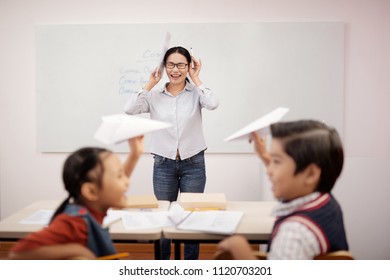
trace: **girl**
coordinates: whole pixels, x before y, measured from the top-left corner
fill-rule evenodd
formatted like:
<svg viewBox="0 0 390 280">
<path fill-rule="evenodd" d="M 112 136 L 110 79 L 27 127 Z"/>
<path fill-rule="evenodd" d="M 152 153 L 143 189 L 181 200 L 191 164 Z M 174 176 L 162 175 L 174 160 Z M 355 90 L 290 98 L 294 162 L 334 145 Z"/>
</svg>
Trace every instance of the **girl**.
<svg viewBox="0 0 390 280">
<path fill-rule="evenodd" d="M 48 227 L 30 235 L 19 241 L 11 250 L 10 259 L 64 259 L 81 258 L 92 259 L 102 256 L 116 253 L 107 229 L 103 229 L 101 225 L 107 211 L 110 207 L 123 208 L 126 202 L 126 192 L 128 188 L 128 179 L 143 151 L 143 136 L 128 140 L 131 151 L 123 166 L 116 155 L 106 149 L 98 148 L 81 148 L 70 155 L 65 162 L 63 170 L 63 179 L 65 187 L 69 194 L 67 199 L 56 210 Z"/>
<path fill-rule="evenodd" d="M 174 124 L 171 128 L 154 132 L 152 136 L 151 152 L 154 156 L 153 184 L 156 197 L 160 200 L 176 201 L 179 192 L 204 192 L 206 179 L 204 157 L 204 152 L 207 148 L 203 133 L 201 108 L 212 110 L 218 107 L 219 101 L 209 88 L 205 87 L 200 80 L 199 75 L 202 66 L 201 61 L 196 59 L 183 47 L 173 47 L 165 53 L 163 60 L 169 82 L 161 89 L 151 90 L 162 79 L 162 73 L 156 69 L 152 72 L 148 81 L 141 92 L 131 97 L 125 106 L 125 112 L 129 114 L 137 114 L 149 112 L 152 119 L 168 122 Z M 199 252 L 199 244 L 185 244 L 185 259 L 197 259 Z M 170 243 L 163 240 L 162 245 L 162 259 L 170 259 Z M 189 83 L 188 74 L 194 84 Z M 190 67 L 193 61 L 194 68 Z"/>
</svg>

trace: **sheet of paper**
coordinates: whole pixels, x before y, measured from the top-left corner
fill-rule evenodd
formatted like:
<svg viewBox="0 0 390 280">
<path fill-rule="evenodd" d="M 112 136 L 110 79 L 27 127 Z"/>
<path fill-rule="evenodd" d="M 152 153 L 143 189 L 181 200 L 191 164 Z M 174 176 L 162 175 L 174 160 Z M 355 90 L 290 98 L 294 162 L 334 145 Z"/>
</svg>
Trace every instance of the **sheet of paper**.
<svg viewBox="0 0 390 280">
<path fill-rule="evenodd" d="M 113 224 L 120 220 L 121 220 L 122 216 L 124 216 L 127 212 L 123 210 L 116 210 L 110 209 L 107 211 L 107 215 L 104 217 L 103 222 L 103 226 L 104 228 L 108 227 Z"/>
<path fill-rule="evenodd" d="M 290 109 L 283 107 L 279 107 L 274 110 L 270 112 L 253 122 L 249 124 L 235 133 L 228 137 L 224 141 L 226 142 L 234 140 L 249 140 L 252 132 L 257 132 L 263 137 L 269 134 L 269 128 L 271 124 L 276 122 L 280 120 Z"/>
<path fill-rule="evenodd" d="M 167 215 L 167 211 L 159 211 L 151 212 L 145 211 L 138 212 L 127 212 L 122 218 L 123 225 L 126 230 L 133 230 L 148 229 L 169 226 L 174 226 L 174 224 L 169 220 Z"/>
<path fill-rule="evenodd" d="M 173 205 L 172 203 L 167 215 L 169 219 L 176 225 L 183 221 L 190 213 L 191 215 L 191 211 L 187 211 L 177 203 L 174 203 Z"/>
<path fill-rule="evenodd" d="M 244 213 L 240 211 L 228 211 L 230 210 L 223 211 L 217 210 L 219 211 L 195 211 L 193 212 L 179 224 L 178 224 L 176 228 L 182 230 L 186 230 L 199 231 L 208 233 L 225 234 L 229 235 L 234 233 Z"/>
<path fill-rule="evenodd" d="M 170 45 L 171 35 L 169 32 L 167 32 L 165 38 L 161 54 L 157 68 L 158 71 L 157 70 L 156 75 L 157 75 L 157 72 L 163 70 L 164 65 L 163 64 L 163 59 L 167 50 L 168 50 Z"/>
<path fill-rule="evenodd" d="M 144 118 L 132 116 L 125 114 L 115 114 L 117 115 L 103 116 L 102 119 L 102 123 L 97 130 L 94 136 L 95 139 L 103 143 L 108 145 L 117 144 L 121 142 L 125 141 L 131 138 L 142 135 L 158 130 L 167 128 L 173 125 L 169 123 Z"/>
<path fill-rule="evenodd" d="M 28 217 L 20 221 L 19 223 L 23 224 L 36 225 L 48 225 L 52 216 L 53 216 L 54 212 L 54 210 L 38 210 L 38 211 L 34 213 Z"/>
</svg>

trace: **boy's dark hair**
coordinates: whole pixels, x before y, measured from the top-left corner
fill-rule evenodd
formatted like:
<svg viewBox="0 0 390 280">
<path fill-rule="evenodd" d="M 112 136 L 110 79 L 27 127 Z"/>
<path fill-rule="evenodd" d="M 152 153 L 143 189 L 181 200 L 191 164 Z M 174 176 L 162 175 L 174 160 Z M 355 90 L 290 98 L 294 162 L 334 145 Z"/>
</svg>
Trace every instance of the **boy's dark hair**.
<svg viewBox="0 0 390 280">
<path fill-rule="evenodd" d="M 98 186 L 102 186 L 102 178 L 104 170 L 102 160 L 100 156 L 102 152 L 111 152 L 102 148 L 86 147 L 77 150 L 71 154 L 69 156 L 66 160 L 63 167 L 63 175 L 62 175 L 65 188 L 68 193 L 68 197 L 57 209 L 51 219 L 52 222 L 56 216 L 64 211 L 71 198 L 76 202 L 80 202 L 81 187 L 83 183 L 90 182 L 96 183 Z"/>
<path fill-rule="evenodd" d="M 302 121 L 282 122 L 276 123 L 271 125 L 271 131 L 272 137 L 281 140 L 285 151 L 295 162 L 296 166 L 295 174 L 301 172 L 309 165 L 313 163 L 317 165 L 321 170 L 320 180 L 316 190 L 322 193 L 326 193 L 331 191 L 342 170 L 344 158 L 343 149 L 339 135 L 336 130 L 319 121 L 311 120 L 300 120 Z"/>
</svg>

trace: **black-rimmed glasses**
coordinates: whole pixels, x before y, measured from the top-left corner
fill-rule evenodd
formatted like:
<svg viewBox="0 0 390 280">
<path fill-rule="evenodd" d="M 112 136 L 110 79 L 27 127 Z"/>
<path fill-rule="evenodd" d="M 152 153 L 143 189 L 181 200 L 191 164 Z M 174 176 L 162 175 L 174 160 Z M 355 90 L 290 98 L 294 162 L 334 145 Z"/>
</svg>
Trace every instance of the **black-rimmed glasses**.
<svg viewBox="0 0 390 280">
<path fill-rule="evenodd" d="M 179 69 L 184 69 L 186 68 L 188 64 L 182 63 L 177 63 L 177 64 L 169 62 L 170 63 L 166 63 L 165 66 L 168 69 L 174 69 L 175 67 L 175 66 Z"/>
</svg>

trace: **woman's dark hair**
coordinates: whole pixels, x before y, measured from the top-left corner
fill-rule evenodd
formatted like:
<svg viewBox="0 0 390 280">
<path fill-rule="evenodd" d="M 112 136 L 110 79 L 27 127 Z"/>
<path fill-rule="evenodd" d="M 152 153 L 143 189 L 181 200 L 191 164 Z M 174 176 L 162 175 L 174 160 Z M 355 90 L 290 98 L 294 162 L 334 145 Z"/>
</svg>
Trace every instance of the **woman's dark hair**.
<svg viewBox="0 0 390 280">
<path fill-rule="evenodd" d="M 271 125 L 271 129 L 272 137 L 281 140 L 284 150 L 294 161 L 296 165 L 295 174 L 299 173 L 312 163 L 316 164 L 321 170 L 320 180 L 316 189 L 318 191 L 324 193 L 331 191 L 337 179 L 341 173 L 343 166 L 344 156 L 342 144 L 339 135 L 336 130 L 319 121 L 311 120 L 300 120 L 302 121 L 285 122 L 281 122 Z"/>
<path fill-rule="evenodd" d="M 52 222 L 56 216 L 64 211 L 71 198 L 76 202 L 80 202 L 81 187 L 83 183 L 90 182 L 96 183 L 98 186 L 102 186 L 102 177 L 104 170 L 102 160 L 100 156 L 103 152 L 111 152 L 102 148 L 88 147 L 79 149 L 71 154 L 66 160 L 63 167 L 63 180 L 65 188 L 69 194 L 67 198 L 63 202 L 57 209 L 51 219 Z M 90 172 L 95 171 L 97 172 Z"/>
<path fill-rule="evenodd" d="M 187 60 L 187 64 L 190 65 L 192 60 L 191 56 L 188 50 L 180 46 L 175 46 L 177 47 L 173 47 L 167 50 L 164 56 L 163 61 L 164 67 L 166 64 L 166 62 L 169 56 L 174 53 L 178 53 L 184 56 L 185 56 L 186 60 Z M 190 82 L 188 78 L 186 76 L 186 81 L 189 82 Z"/>
</svg>

